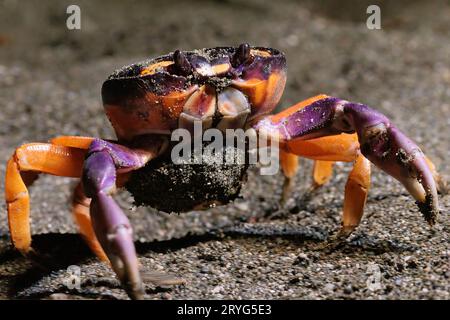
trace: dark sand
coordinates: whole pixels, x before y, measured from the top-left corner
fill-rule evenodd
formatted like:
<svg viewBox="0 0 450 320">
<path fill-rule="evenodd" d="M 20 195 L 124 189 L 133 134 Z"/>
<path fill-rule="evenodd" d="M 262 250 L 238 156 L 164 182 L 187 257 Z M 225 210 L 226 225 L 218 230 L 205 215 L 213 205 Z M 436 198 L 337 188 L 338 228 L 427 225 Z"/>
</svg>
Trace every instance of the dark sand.
<svg viewBox="0 0 450 320">
<path fill-rule="evenodd" d="M 365 23 L 367 5 L 374 1 L 275 1 L 264 3 L 257 1 L 184 1 L 180 3 L 165 1 L 109 1 L 107 7 L 103 2 L 77 1 L 82 11 L 82 31 L 69 31 L 65 28 L 66 8 L 72 1 L 0 2 L 0 189 L 3 193 L 5 164 L 15 147 L 27 142 L 46 141 L 56 135 L 85 135 L 112 138 L 114 134 L 102 111 L 100 89 L 102 82 L 111 71 L 123 65 L 175 50 L 239 44 L 244 41 L 256 45 L 276 47 L 286 53 L 288 61 L 288 81 L 281 106 L 286 106 L 321 92 L 350 100 L 363 102 L 383 112 L 420 145 L 433 160 L 445 179 L 449 180 L 450 101 L 450 7 L 446 1 L 378 1 L 382 10 L 382 30 L 367 30 Z M 302 159 L 296 192 L 288 203 L 292 208 L 295 198 L 300 200 L 298 208 L 271 217 L 280 195 L 282 176 L 262 177 L 251 173 L 241 201 L 224 207 L 178 215 L 167 215 L 143 208 L 132 208 L 128 194 L 121 194 L 120 201 L 135 226 L 137 245 L 144 273 L 165 270 L 184 277 L 188 284 L 170 289 L 148 285 L 148 299 L 214 298 L 359 299 L 449 299 L 450 283 L 449 213 L 450 195 L 441 195 L 440 200 L 442 215 L 433 231 L 426 225 L 412 199 L 398 182 L 377 169 L 373 169 L 372 184 L 362 224 L 344 246 L 333 252 L 321 251 L 320 246 L 339 227 L 344 187 L 351 164 L 337 164 L 333 180 L 310 197 L 304 196 L 310 184 L 311 161 Z M 0 203 L 0 298 L 64 298 L 127 299 L 110 269 L 93 257 L 76 233 L 68 205 L 74 180 L 43 175 L 32 188 L 32 227 L 34 246 L 50 269 L 46 271 L 36 268 L 10 246 L 4 202 Z M 71 264 L 81 266 L 81 291 L 70 291 L 65 287 L 66 269 Z M 371 276 L 368 266 L 376 263 L 381 274 L 381 289 L 374 291 L 368 290 L 367 281 Z"/>
</svg>

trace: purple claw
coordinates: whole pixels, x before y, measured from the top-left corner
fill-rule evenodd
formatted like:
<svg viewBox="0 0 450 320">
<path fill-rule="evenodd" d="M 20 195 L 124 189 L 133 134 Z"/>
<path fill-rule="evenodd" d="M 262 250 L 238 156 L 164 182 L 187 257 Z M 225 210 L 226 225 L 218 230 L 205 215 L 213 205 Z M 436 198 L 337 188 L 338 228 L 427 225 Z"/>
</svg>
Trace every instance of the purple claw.
<svg viewBox="0 0 450 320">
<path fill-rule="evenodd" d="M 93 197 L 91 208 L 91 215 L 93 223 L 93 227 L 99 241 L 107 254 L 113 269 L 130 297 L 133 299 L 142 299 L 144 294 L 143 286 L 140 275 L 138 261 L 132 236 L 132 228 L 127 218 L 115 202 L 110 195 L 99 192 L 96 197 Z"/>
<path fill-rule="evenodd" d="M 426 221 L 432 226 L 435 222 L 439 212 L 438 205 L 437 187 L 431 171 L 420 148 L 392 124 L 380 122 L 371 126 L 367 126 L 363 129 L 358 130 L 358 136 L 361 143 L 361 151 L 367 158 L 377 166 L 401 182 L 409 192 L 416 200 L 418 206 Z"/>
<path fill-rule="evenodd" d="M 363 155 L 378 167 L 400 181 L 417 201 L 420 210 L 428 223 L 433 225 L 439 212 L 436 183 L 433 177 L 433 173 L 426 161 L 424 155 L 419 147 L 394 126 L 386 116 L 362 104 L 354 103 L 332 97 L 328 97 L 317 101 L 289 115 L 276 123 L 266 119 L 256 123 L 255 128 L 264 134 L 277 135 L 282 139 L 287 140 L 303 139 L 302 140 L 343 133 L 357 133 Z"/>
<path fill-rule="evenodd" d="M 138 167 L 142 165 L 138 156 L 131 151 L 127 152 L 125 148 L 120 148 L 105 141 L 95 140 L 91 147 L 84 165 L 83 176 L 83 185 L 87 196 L 92 198 L 90 211 L 93 227 L 98 240 L 102 246 L 110 261 L 114 270 L 130 297 L 134 299 L 142 299 L 144 295 L 144 290 L 139 271 L 138 261 L 132 236 L 132 229 L 128 219 L 113 199 L 111 195 L 115 189 L 116 173 L 118 169 Z"/>
</svg>

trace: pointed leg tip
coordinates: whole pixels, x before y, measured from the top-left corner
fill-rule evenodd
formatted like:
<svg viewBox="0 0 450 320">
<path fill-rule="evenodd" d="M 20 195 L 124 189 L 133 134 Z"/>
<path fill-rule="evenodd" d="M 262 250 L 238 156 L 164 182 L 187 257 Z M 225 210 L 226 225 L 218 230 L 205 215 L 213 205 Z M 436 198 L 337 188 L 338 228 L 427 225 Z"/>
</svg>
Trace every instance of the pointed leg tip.
<svg viewBox="0 0 450 320">
<path fill-rule="evenodd" d="M 283 183 L 281 196 L 279 201 L 280 205 L 280 207 L 284 207 L 292 194 L 293 189 L 294 185 L 294 180 L 293 178 L 285 177 Z"/>
<path fill-rule="evenodd" d="M 144 300 L 145 295 L 145 291 L 143 286 L 142 283 L 130 283 L 125 286 L 125 289 L 129 297 L 133 300 Z"/>
<path fill-rule="evenodd" d="M 324 185 L 322 184 L 320 184 L 314 181 L 313 183 L 312 181 L 310 188 L 309 186 L 308 192 L 312 192 L 311 193 L 317 190 Z"/>
<path fill-rule="evenodd" d="M 324 250 L 330 253 L 337 250 L 338 249 L 345 245 L 346 241 L 356 228 L 358 226 L 342 226 L 339 231 L 332 235 L 330 237 L 326 242 L 319 246 L 319 250 Z"/>
<path fill-rule="evenodd" d="M 418 205 L 419 209 L 423 216 L 426 222 L 432 227 L 435 225 L 437 218 L 439 214 L 439 209 L 435 207 L 432 196 L 431 195 L 427 195 L 425 200 L 424 202 L 416 201 L 417 206 Z"/>
</svg>

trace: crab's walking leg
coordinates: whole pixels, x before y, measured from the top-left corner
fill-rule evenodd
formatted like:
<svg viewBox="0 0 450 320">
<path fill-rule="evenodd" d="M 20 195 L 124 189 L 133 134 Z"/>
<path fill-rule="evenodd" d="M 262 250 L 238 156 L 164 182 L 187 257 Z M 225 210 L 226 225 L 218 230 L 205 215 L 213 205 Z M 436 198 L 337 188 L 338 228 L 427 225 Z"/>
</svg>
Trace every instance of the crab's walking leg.
<svg viewBox="0 0 450 320">
<path fill-rule="evenodd" d="M 124 287 L 132 298 L 138 299 L 143 297 L 143 287 L 139 271 L 138 261 L 132 236 L 132 228 L 128 219 L 111 196 L 116 190 L 117 174 L 131 171 L 142 167 L 151 159 L 157 156 L 161 150 L 162 143 L 155 143 L 152 148 L 145 151 L 132 150 L 119 145 L 96 139 L 91 144 L 84 165 L 82 181 L 84 191 L 87 197 L 91 198 L 90 211 L 93 229 L 97 238 L 110 261 L 113 268 Z"/>
<path fill-rule="evenodd" d="M 78 136 L 59 136 L 50 140 L 50 143 L 54 145 L 58 145 L 83 149 L 88 149 L 91 144 L 95 138 L 90 137 Z"/>
<path fill-rule="evenodd" d="M 310 140 L 297 140 L 288 145 L 284 145 L 285 148 L 299 156 L 305 157 L 316 160 L 314 170 L 314 183 L 313 188 L 319 186 L 327 181 L 332 173 L 332 168 L 334 161 L 354 162 L 354 166 L 347 180 L 344 198 L 343 217 L 341 230 L 337 234 L 336 238 L 344 238 L 349 235 L 358 225 L 362 217 L 367 196 L 370 185 L 370 162 L 359 152 L 359 146 L 356 135 L 352 134 L 341 134 L 341 135 L 318 138 Z"/>
<path fill-rule="evenodd" d="M 91 221 L 89 210 L 91 200 L 84 194 L 82 183 L 79 183 L 74 190 L 72 198 L 72 214 L 78 226 L 80 234 L 94 254 L 103 261 L 109 261 L 105 253 L 97 239 L 94 232 Z M 95 139 L 91 137 L 75 136 L 59 136 L 50 140 L 51 144 L 69 147 L 73 147 L 87 150 Z"/>
<path fill-rule="evenodd" d="M 298 156 L 294 154 L 280 150 L 280 164 L 285 178 L 283 186 L 282 195 L 280 201 L 282 205 L 286 202 L 293 188 L 295 180 L 295 176 L 298 170 Z"/>
<path fill-rule="evenodd" d="M 354 103 L 331 97 L 322 97 L 299 110 L 294 106 L 283 112 L 283 116 L 277 115 L 264 119 L 254 125 L 260 133 L 270 136 L 276 136 L 285 142 L 284 147 L 294 153 L 300 152 L 297 147 L 296 141 L 306 140 L 343 133 L 356 133 L 361 147 L 361 153 L 373 163 L 386 172 L 401 182 L 416 200 L 420 210 L 429 224 L 433 225 L 439 211 L 436 185 L 433 173 L 426 161 L 425 157 L 418 146 L 408 138 L 398 129 L 382 114 L 362 104 Z"/>
<path fill-rule="evenodd" d="M 7 205 L 8 219 L 12 242 L 15 247 L 24 254 L 28 253 L 31 248 L 31 239 L 29 219 L 29 194 L 27 188 L 30 184 L 32 180 L 24 179 L 27 173 L 46 173 L 59 176 L 72 177 L 81 177 L 83 162 L 86 151 L 80 149 L 41 143 L 30 143 L 19 147 L 8 162 L 6 171 L 5 184 L 5 196 Z"/>
<path fill-rule="evenodd" d="M 439 174 L 434 164 L 429 158 L 425 156 L 425 160 L 432 174 L 437 186 L 437 191 L 443 193 L 448 192 L 448 187 L 446 183 L 442 177 Z"/>
<path fill-rule="evenodd" d="M 84 193 L 83 188 L 80 182 L 76 187 L 73 194 L 72 203 L 72 212 L 75 220 L 79 228 L 79 232 L 89 247 L 96 256 L 103 261 L 109 261 L 108 258 L 96 237 L 92 224 L 89 210 L 91 201 Z"/>
<path fill-rule="evenodd" d="M 315 189 L 327 183 L 330 179 L 332 175 L 333 171 L 333 167 L 334 161 L 315 160 L 313 170 L 313 189 Z"/>
<path fill-rule="evenodd" d="M 284 177 L 283 189 L 280 203 L 283 205 L 289 197 L 294 187 L 295 183 L 295 176 L 298 171 L 299 164 L 298 155 L 280 149 L 280 163 Z M 327 183 L 330 179 L 332 175 L 333 171 L 333 167 L 334 161 L 315 160 L 313 168 L 312 177 L 313 181 L 310 190 L 314 190 Z"/>
<path fill-rule="evenodd" d="M 338 233 L 338 237 L 342 236 L 346 237 L 352 233 L 359 224 L 363 215 L 369 189 L 370 185 L 370 175 L 371 169 L 369 160 L 360 154 L 358 154 L 354 163 L 353 168 L 348 178 L 345 189 L 342 225 L 340 232 Z"/>
</svg>

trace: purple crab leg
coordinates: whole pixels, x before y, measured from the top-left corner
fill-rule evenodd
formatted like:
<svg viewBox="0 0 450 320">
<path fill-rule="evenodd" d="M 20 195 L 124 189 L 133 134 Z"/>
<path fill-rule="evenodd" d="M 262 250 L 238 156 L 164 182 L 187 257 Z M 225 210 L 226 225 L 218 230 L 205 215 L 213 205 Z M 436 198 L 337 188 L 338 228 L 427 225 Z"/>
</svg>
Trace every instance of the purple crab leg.
<svg viewBox="0 0 450 320">
<path fill-rule="evenodd" d="M 306 140 L 331 135 L 356 132 L 359 141 L 362 154 L 378 167 L 401 182 L 409 192 L 416 199 L 420 210 L 428 223 L 433 225 L 439 212 L 436 182 L 431 169 L 428 165 L 425 157 L 419 147 L 397 128 L 391 122 L 387 117 L 363 104 L 350 102 L 336 98 L 326 96 L 275 121 L 270 116 L 254 124 L 254 128 L 262 134 L 270 136 L 277 136 L 281 141 Z"/>
<path fill-rule="evenodd" d="M 116 187 L 116 181 L 117 171 L 130 171 L 143 166 L 148 160 L 148 155 L 139 153 L 127 148 L 97 139 L 90 146 L 84 165 L 82 180 L 86 195 L 92 199 L 90 210 L 91 219 L 96 236 L 108 257 L 114 270 L 130 297 L 134 299 L 143 299 L 144 290 L 139 271 L 139 266 L 132 235 L 132 228 L 128 219 L 112 197 Z"/>
</svg>

